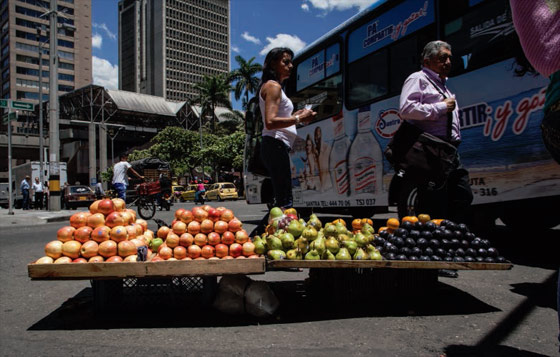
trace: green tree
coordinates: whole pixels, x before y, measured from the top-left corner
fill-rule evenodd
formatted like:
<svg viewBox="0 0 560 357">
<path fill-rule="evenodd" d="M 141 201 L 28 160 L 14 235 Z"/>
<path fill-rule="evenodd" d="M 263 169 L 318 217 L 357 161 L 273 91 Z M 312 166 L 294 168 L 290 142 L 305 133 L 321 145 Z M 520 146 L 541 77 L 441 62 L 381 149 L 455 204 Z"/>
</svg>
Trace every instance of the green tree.
<svg viewBox="0 0 560 357">
<path fill-rule="evenodd" d="M 243 94 L 245 97 L 243 101 L 243 108 L 246 109 L 247 104 L 249 101 L 249 95 L 256 92 L 260 82 L 260 79 L 255 75 L 262 71 L 262 65 L 258 63 L 253 63 L 256 57 L 252 57 L 248 62 L 242 56 L 238 55 L 235 58 L 239 66 L 237 69 L 233 70 L 230 74 L 232 81 L 235 81 L 234 91 L 235 99 L 239 100 Z"/>
<path fill-rule="evenodd" d="M 193 99 L 193 103 L 201 106 L 201 115 L 211 117 L 211 132 L 215 134 L 216 128 L 216 122 L 217 120 L 215 110 L 217 106 L 222 106 L 231 110 L 232 108 L 231 102 L 229 98 L 229 94 L 232 89 L 228 78 L 224 75 L 216 75 L 212 76 L 204 76 L 203 81 L 194 85 L 194 88 L 200 93 L 197 97 Z"/>
<path fill-rule="evenodd" d="M 214 177 L 216 180 L 219 173 L 225 171 L 230 171 L 232 168 L 237 171 L 241 171 L 243 166 L 243 154 L 244 150 L 245 134 L 241 129 L 232 134 L 219 137 L 215 135 L 208 135 L 208 140 L 205 144 L 201 152 L 206 164 L 210 164 L 213 169 Z"/>
<path fill-rule="evenodd" d="M 217 130 L 215 134 L 219 136 L 225 136 L 230 135 L 240 130 L 244 131 L 244 113 L 237 110 L 233 110 L 228 112 L 221 114 L 220 118 L 226 119 L 226 120 L 219 122 L 217 126 Z"/>
</svg>

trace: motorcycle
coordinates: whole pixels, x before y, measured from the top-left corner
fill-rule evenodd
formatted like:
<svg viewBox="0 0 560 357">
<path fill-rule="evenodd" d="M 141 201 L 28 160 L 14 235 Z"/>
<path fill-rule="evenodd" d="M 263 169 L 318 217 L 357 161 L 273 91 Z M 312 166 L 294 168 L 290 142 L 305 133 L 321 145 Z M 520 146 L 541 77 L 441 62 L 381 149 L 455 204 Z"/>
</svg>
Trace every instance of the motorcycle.
<svg viewBox="0 0 560 357">
<path fill-rule="evenodd" d="M 197 191 L 195 194 L 194 203 L 196 204 L 201 203 L 199 204 L 204 205 L 205 201 L 205 194 L 204 196 L 205 191 Z"/>
<path fill-rule="evenodd" d="M 172 203 L 172 201 L 171 203 L 172 198 L 169 192 L 162 192 L 156 201 L 160 211 L 164 210 L 169 211 L 171 207 Z"/>
</svg>

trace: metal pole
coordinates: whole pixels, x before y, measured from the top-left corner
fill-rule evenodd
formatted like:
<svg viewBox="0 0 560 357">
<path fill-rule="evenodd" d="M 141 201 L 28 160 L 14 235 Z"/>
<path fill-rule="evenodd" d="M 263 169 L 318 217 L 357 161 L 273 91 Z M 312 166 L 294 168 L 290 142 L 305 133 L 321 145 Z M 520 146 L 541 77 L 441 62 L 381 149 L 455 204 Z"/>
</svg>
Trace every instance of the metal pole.
<svg viewBox="0 0 560 357">
<path fill-rule="evenodd" d="M 11 133 L 12 129 L 11 122 L 11 110 L 9 107 L 8 112 L 8 128 L 7 126 L 8 132 L 8 160 L 9 182 L 9 200 L 8 204 L 9 206 L 9 210 L 8 215 L 14 215 L 13 208 L 14 200 L 13 196 L 12 179 L 12 137 Z"/>
<path fill-rule="evenodd" d="M 200 142 L 200 146 L 201 152 L 203 148 L 202 129 L 202 118 L 201 120 L 202 114 L 202 107 L 201 105 L 201 110 L 199 116 L 199 124 Z M 202 174 L 202 182 L 204 183 L 205 174 L 204 173 L 204 159 L 201 160 Z"/>
<path fill-rule="evenodd" d="M 49 211 L 59 211 L 61 207 L 60 193 L 60 174 L 59 170 L 60 152 L 59 129 L 58 92 L 58 61 L 57 38 L 57 0 L 50 0 L 50 10 L 49 14 L 50 20 L 49 69 L 50 73 L 49 80 L 49 169 L 49 190 L 50 192 L 49 205 Z"/>
<path fill-rule="evenodd" d="M 101 124 L 99 127 L 99 164 L 100 172 L 107 172 L 107 149 L 108 151 L 107 144 L 107 126 L 105 118 L 105 109 L 104 107 L 105 103 L 104 98 L 104 94 L 105 90 L 103 88 L 101 95 L 102 96 L 101 101 Z M 105 189 L 106 189 L 105 184 L 103 184 Z"/>
<path fill-rule="evenodd" d="M 40 39 L 41 30 L 37 27 L 37 34 L 39 62 L 39 135 L 40 157 L 40 180 L 41 184 L 44 184 L 44 152 L 43 129 L 43 118 L 42 95 L 42 58 L 41 37 Z"/>
</svg>

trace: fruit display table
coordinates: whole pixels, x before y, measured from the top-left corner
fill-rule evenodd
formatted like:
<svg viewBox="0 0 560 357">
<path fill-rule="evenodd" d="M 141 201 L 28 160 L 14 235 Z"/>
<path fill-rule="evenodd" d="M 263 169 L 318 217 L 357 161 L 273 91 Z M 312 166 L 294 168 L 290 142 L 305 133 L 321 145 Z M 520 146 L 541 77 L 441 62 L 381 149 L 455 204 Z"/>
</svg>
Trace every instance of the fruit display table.
<svg viewBox="0 0 560 357">
<path fill-rule="evenodd" d="M 236 274 L 250 275 L 255 274 L 264 274 L 266 265 L 264 257 L 253 259 L 202 260 L 116 263 L 48 264 L 28 264 L 28 275 L 33 280 L 92 280 L 94 310 L 99 313 L 122 306 L 126 299 L 140 299 L 142 294 L 160 302 L 162 296 L 195 296 L 205 304 L 211 303 L 217 291 L 217 276 Z"/>
<path fill-rule="evenodd" d="M 435 270 L 440 269 L 463 270 L 509 270 L 514 266 L 510 263 L 478 263 L 457 262 L 417 261 L 371 260 L 287 260 L 271 260 L 267 262 L 267 269 L 302 268 L 324 268 L 328 269 L 341 268 L 380 268 L 403 269 L 430 269 Z"/>
</svg>

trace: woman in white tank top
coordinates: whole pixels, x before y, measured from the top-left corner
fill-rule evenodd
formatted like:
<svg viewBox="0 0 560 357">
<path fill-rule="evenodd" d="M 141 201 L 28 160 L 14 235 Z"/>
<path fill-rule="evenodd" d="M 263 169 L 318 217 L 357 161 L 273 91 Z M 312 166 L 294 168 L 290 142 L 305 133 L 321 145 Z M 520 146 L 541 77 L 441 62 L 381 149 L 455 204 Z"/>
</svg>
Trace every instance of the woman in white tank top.
<svg viewBox="0 0 560 357">
<path fill-rule="evenodd" d="M 282 83 L 289 78 L 293 67 L 292 63 L 293 53 L 289 48 L 274 48 L 266 55 L 263 67 L 263 72 L 259 94 L 259 101 L 264 127 L 262 133 L 261 156 L 270 175 L 274 192 L 274 200 L 273 205 L 283 208 L 288 208 L 292 206 L 291 170 L 290 165 L 289 151 L 297 136 L 296 125 L 310 122 L 316 116 L 316 112 L 306 109 L 293 112 L 293 105 L 282 89 Z"/>
</svg>

